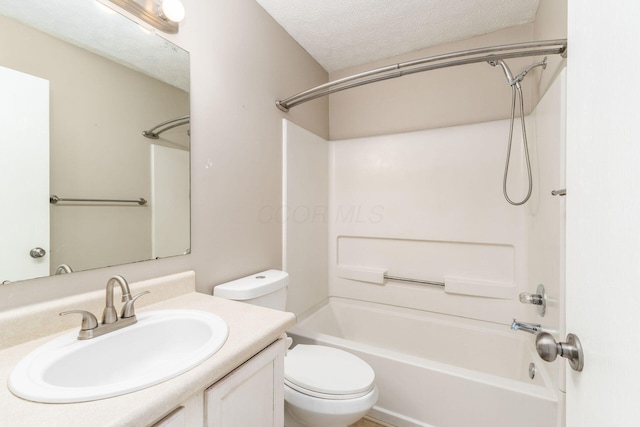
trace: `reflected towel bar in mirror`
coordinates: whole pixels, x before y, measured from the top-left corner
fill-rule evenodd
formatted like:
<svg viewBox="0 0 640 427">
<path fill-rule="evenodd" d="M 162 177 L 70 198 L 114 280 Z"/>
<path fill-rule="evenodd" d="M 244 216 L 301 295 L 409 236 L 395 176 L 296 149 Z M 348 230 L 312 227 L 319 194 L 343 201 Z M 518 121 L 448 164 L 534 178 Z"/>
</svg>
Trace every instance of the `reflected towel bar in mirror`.
<svg viewBox="0 0 640 427">
<path fill-rule="evenodd" d="M 110 199 L 85 199 L 65 198 L 61 198 L 53 194 L 50 198 L 50 204 L 56 204 L 59 202 L 79 202 L 102 203 L 136 203 L 142 206 L 148 202 L 143 198 L 135 200 Z"/>
</svg>

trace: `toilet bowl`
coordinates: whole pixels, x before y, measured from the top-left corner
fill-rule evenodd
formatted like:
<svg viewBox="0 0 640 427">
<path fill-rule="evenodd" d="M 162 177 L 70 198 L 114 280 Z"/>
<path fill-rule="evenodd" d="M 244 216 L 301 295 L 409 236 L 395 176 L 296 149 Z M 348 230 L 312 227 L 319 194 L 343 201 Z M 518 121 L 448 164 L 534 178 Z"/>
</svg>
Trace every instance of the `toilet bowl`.
<svg viewBox="0 0 640 427">
<path fill-rule="evenodd" d="M 378 392 L 374 382 L 375 374 L 369 365 L 355 356 L 342 350 L 324 346 L 299 344 L 289 351 L 285 359 L 285 426 L 290 427 L 306 426 L 321 427 L 344 427 L 357 421 L 369 411 L 377 401 Z"/>
<path fill-rule="evenodd" d="M 378 391 L 375 385 L 375 373 L 368 364 L 354 355 L 342 350 L 326 346 L 298 344 L 287 352 L 284 365 L 285 427 L 345 427 L 355 422 L 371 410 L 378 398 Z M 214 295 L 224 298 L 280 310 L 285 310 L 288 273 L 276 270 L 269 270 L 257 274 L 219 285 L 214 288 Z"/>
</svg>

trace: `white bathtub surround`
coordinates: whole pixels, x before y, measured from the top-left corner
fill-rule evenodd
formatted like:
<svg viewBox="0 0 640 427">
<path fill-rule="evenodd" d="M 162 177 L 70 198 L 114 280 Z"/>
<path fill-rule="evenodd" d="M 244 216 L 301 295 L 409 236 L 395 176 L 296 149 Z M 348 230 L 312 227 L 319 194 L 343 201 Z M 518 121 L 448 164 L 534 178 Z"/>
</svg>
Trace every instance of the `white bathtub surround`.
<svg viewBox="0 0 640 427">
<path fill-rule="evenodd" d="M 508 323 L 514 317 L 526 317 L 526 308 L 517 301 L 517 293 L 527 280 L 526 251 L 527 247 L 526 222 L 526 207 L 512 207 L 503 200 L 502 179 L 509 121 L 498 121 L 417 132 L 331 142 L 332 161 L 331 165 L 330 230 L 330 269 L 329 294 L 497 322 Z M 490 298 L 490 291 L 484 296 L 480 290 L 471 291 L 472 296 L 447 294 L 440 288 L 388 280 L 381 286 L 340 277 L 339 269 L 345 267 L 383 268 L 389 275 L 444 283 L 446 277 L 462 278 L 474 283 L 495 283 L 512 290 L 509 298 Z M 520 150 L 515 150 L 513 156 L 509 182 L 512 198 L 525 192 Z M 514 135 L 514 148 L 521 147 L 520 135 Z"/>
<path fill-rule="evenodd" d="M 564 90 L 563 79 L 558 77 L 534 112 L 526 118 L 532 159 L 534 186 L 531 201 L 516 208 L 505 201 L 502 194 L 502 181 L 509 125 L 506 120 L 399 134 L 345 140 L 331 141 L 329 235 L 329 295 L 413 308 L 509 325 L 512 319 L 538 323 L 553 331 L 559 330 L 562 270 L 563 198 L 549 194 L 554 190 L 564 188 L 564 130 L 562 126 Z M 523 163 L 521 134 L 515 133 L 509 175 L 509 194 L 515 199 L 526 193 L 527 179 Z M 544 283 L 551 300 L 550 308 L 544 319 L 538 316 L 533 306 L 521 304 L 517 298 L 520 292 L 534 292 L 538 283 Z M 424 285 L 393 280 L 375 281 L 353 275 L 354 270 L 374 272 L 384 271 L 387 275 L 444 283 L 444 287 Z"/>
<path fill-rule="evenodd" d="M 283 207 L 272 212 L 283 225 L 283 269 L 289 273 L 290 281 L 287 302 L 287 309 L 297 314 L 302 313 L 328 297 L 327 283 L 329 279 L 328 252 L 329 209 L 328 205 L 329 183 L 329 146 L 327 141 L 283 118 Z"/>
<path fill-rule="evenodd" d="M 501 325 L 398 307 L 339 298 L 330 298 L 328 304 L 301 316 L 297 325 L 289 330 L 296 343 L 311 343 L 331 346 L 351 352 L 371 365 L 376 373 L 376 382 L 381 390 L 378 402 L 370 414 L 375 418 L 400 426 L 506 426 L 535 427 L 555 425 L 559 402 L 563 397 L 551 380 L 546 365 L 536 355 L 529 335 L 512 333 Z M 529 365 L 535 362 L 536 374 L 533 380 L 528 377 Z"/>
<path fill-rule="evenodd" d="M 353 354 L 362 355 L 370 351 L 375 356 L 363 356 L 383 379 L 379 385 L 381 407 L 391 406 L 392 420 L 413 419 L 408 425 L 466 425 L 471 419 L 455 424 L 460 411 L 450 410 L 451 420 L 445 417 L 448 400 L 443 398 L 439 383 L 460 385 L 458 403 L 500 408 L 504 400 L 525 411 L 529 403 L 538 408 L 539 425 L 560 425 L 563 418 L 564 362 L 544 363 L 533 350 L 533 335 L 509 330 L 512 319 L 539 324 L 561 342 L 565 338 L 562 306 L 564 298 L 564 197 L 550 195 L 552 190 L 564 189 L 564 116 L 565 78 L 562 72 L 526 120 L 534 180 L 532 198 L 523 206 L 513 207 L 503 199 L 502 182 L 509 126 L 508 120 L 472 124 L 423 131 L 329 142 L 329 210 L 325 220 L 328 225 L 329 298 L 385 305 L 389 319 L 379 316 L 374 323 L 346 310 L 339 321 L 323 314 L 313 318 L 328 335 L 339 336 L 352 332 L 347 341 L 362 342 L 363 324 L 375 335 Z M 527 180 L 520 133 L 514 132 L 514 145 L 509 172 L 508 191 L 514 200 L 526 193 Z M 408 319 L 425 315 L 442 316 L 437 323 L 449 325 L 448 332 L 427 339 L 431 326 L 410 332 L 412 327 L 390 320 L 397 314 L 394 310 L 409 310 L 399 317 Z M 305 256 L 313 251 L 314 240 L 300 240 L 294 251 L 286 251 L 284 258 L 304 278 L 304 269 L 324 260 Z M 546 316 L 540 317 L 534 305 L 519 303 L 518 293 L 533 293 L 541 282 L 548 292 Z M 384 275 L 437 282 L 444 286 L 433 286 L 388 278 Z M 505 409 L 505 425 L 521 425 L 512 409 Z M 533 384 L 528 379 L 529 362 L 534 362 L 539 373 Z M 322 204 L 324 194 L 311 192 L 304 196 Z M 316 178 L 321 180 L 323 160 L 318 159 Z M 422 403 L 424 393 L 433 397 L 434 405 Z M 299 177 L 290 170 L 286 180 L 294 182 Z M 288 198 L 289 207 L 296 207 L 297 195 Z M 458 382 L 460 377 L 475 379 L 465 386 Z M 410 403 L 388 404 L 390 398 Z M 307 174 L 301 178 L 306 183 L 314 178 Z M 416 389 L 397 386 L 416 383 Z M 340 342 L 339 347 L 350 348 L 349 342 Z M 296 232 L 305 228 L 297 223 Z M 426 410 L 416 414 L 415 407 Z"/>
<path fill-rule="evenodd" d="M 527 224 L 528 245 L 527 252 L 527 280 L 523 291 L 533 293 L 538 284 L 544 284 L 548 297 L 545 317 L 539 317 L 530 305 L 524 320 L 542 324 L 553 332 L 557 342 L 565 341 L 567 332 L 565 322 L 565 254 L 566 202 L 569 196 L 549 196 L 552 191 L 566 188 L 565 171 L 566 119 L 566 68 L 553 83 L 536 108 L 533 116 L 535 120 L 536 143 L 531 153 L 538 190 L 533 194 L 528 207 Z M 561 390 L 565 391 L 565 372 L 568 363 L 556 361 L 548 366 L 554 373 L 552 377 Z"/>
<path fill-rule="evenodd" d="M 177 377 L 154 386 L 132 393 L 107 399 L 76 404 L 53 405 L 30 402 L 14 396 L 6 386 L 0 388 L 0 400 L 2 404 L 1 423 L 9 425 L 96 426 L 151 425 L 188 400 L 196 398 L 202 419 L 202 391 L 278 339 L 285 330 L 294 324 L 296 318 L 291 314 L 238 303 L 195 292 L 195 274 L 191 271 L 153 280 L 130 284 L 132 292 L 137 293 L 142 289 L 151 290 L 151 294 L 141 298 L 138 309 L 140 313 L 152 310 L 177 309 L 192 309 L 212 312 L 225 319 L 230 328 L 228 340 L 218 352 L 201 364 Z M 94 312 L 101 310 L 104 302 L 104 291 L 75 296 L 4 313 L 0 319 L 0 341 L 3 345 L 0 355 L 0 381 L 5 385 L 13 368 L 25 355 L 46 342 L 63 330 L 78 329 L 80 320 L 58 317 L 58 311 L 71 308 L 80 308 Z M 20 335 L 15 329 L 21 330 L 33 341 L 21 342 Z M 38 327 L 45 329 L 44 335 L 39 333 Z M 126 358 L 113 363 L 126 363 Z M 142 303 L 148 297 L 150 301 Z"/>
</svg>

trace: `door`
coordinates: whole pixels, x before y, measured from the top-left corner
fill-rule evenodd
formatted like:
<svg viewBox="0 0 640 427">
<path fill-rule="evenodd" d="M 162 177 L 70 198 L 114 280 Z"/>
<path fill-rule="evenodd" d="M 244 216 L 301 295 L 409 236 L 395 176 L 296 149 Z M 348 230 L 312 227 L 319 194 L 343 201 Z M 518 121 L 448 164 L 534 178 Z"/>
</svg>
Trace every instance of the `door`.
<svg viewBox="0 0 640 427">
<path fill-rule="evenodd" d="M 583 372 L 575 372 L 567 367 L 567 427 L 574 427 L 638 425 L 640 417 L 640 265 L 640 89 L 634 76 L 639 63 L 637 54 L 640 43 L 640 6 L 636 0 L 622 0 L 614 3 L 594 1 L 568 1 L 567 153 L 566 330 L 579 336 L 583 346 L 585 359 Z"/>
<path fill-rule="evenodd" d="M 49 275 L 49 104 L 49 81 L 0 66 L 0 194 L 2 198 L 0 213 L 0 282 L 21 280 Z M 41 248 L 44 252 L 36 250 L 33 255 L 29 254 L 36 248 Z"/>
<path fill-rule="evenodd" d="M 152 258 L 161 257 L 166 257 L 190 253 L 190 194 L 189 171 L 189 151 L 152 144 L 151 148 L 152 192 L 151 202 L 152 214 Z"/>
</svg>

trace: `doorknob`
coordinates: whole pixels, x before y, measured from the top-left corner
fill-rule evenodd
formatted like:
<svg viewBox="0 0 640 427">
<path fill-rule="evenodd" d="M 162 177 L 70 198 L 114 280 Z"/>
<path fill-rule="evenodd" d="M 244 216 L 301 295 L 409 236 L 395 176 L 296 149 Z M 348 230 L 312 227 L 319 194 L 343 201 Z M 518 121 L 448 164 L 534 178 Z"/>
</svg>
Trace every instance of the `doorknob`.
<svg viewBox="0 0 640 427">
<path fill-rule="evenodd" d="M 545 332 L 537 334 L 536 341 L 536 349 L 541 358 L 548 362 L 554 361 L 558 355 L 568 359 L 571 368 L 577 371 L 582 371 L 584 364 L 584 355 L 580 341 L 576 335 L 572 334 L 568 334 L 566 338 L 566 342 L 557 343 L 553 337 L 553 336 Z"/>
<path fill-rule="evenodd" d="M 34 248 L 30 251 L 30 256 L 33 258 L 41 258 L 45 256 L 46 255 L 46 251 L 42 248 L 38 247 Z"/>
</svg>

